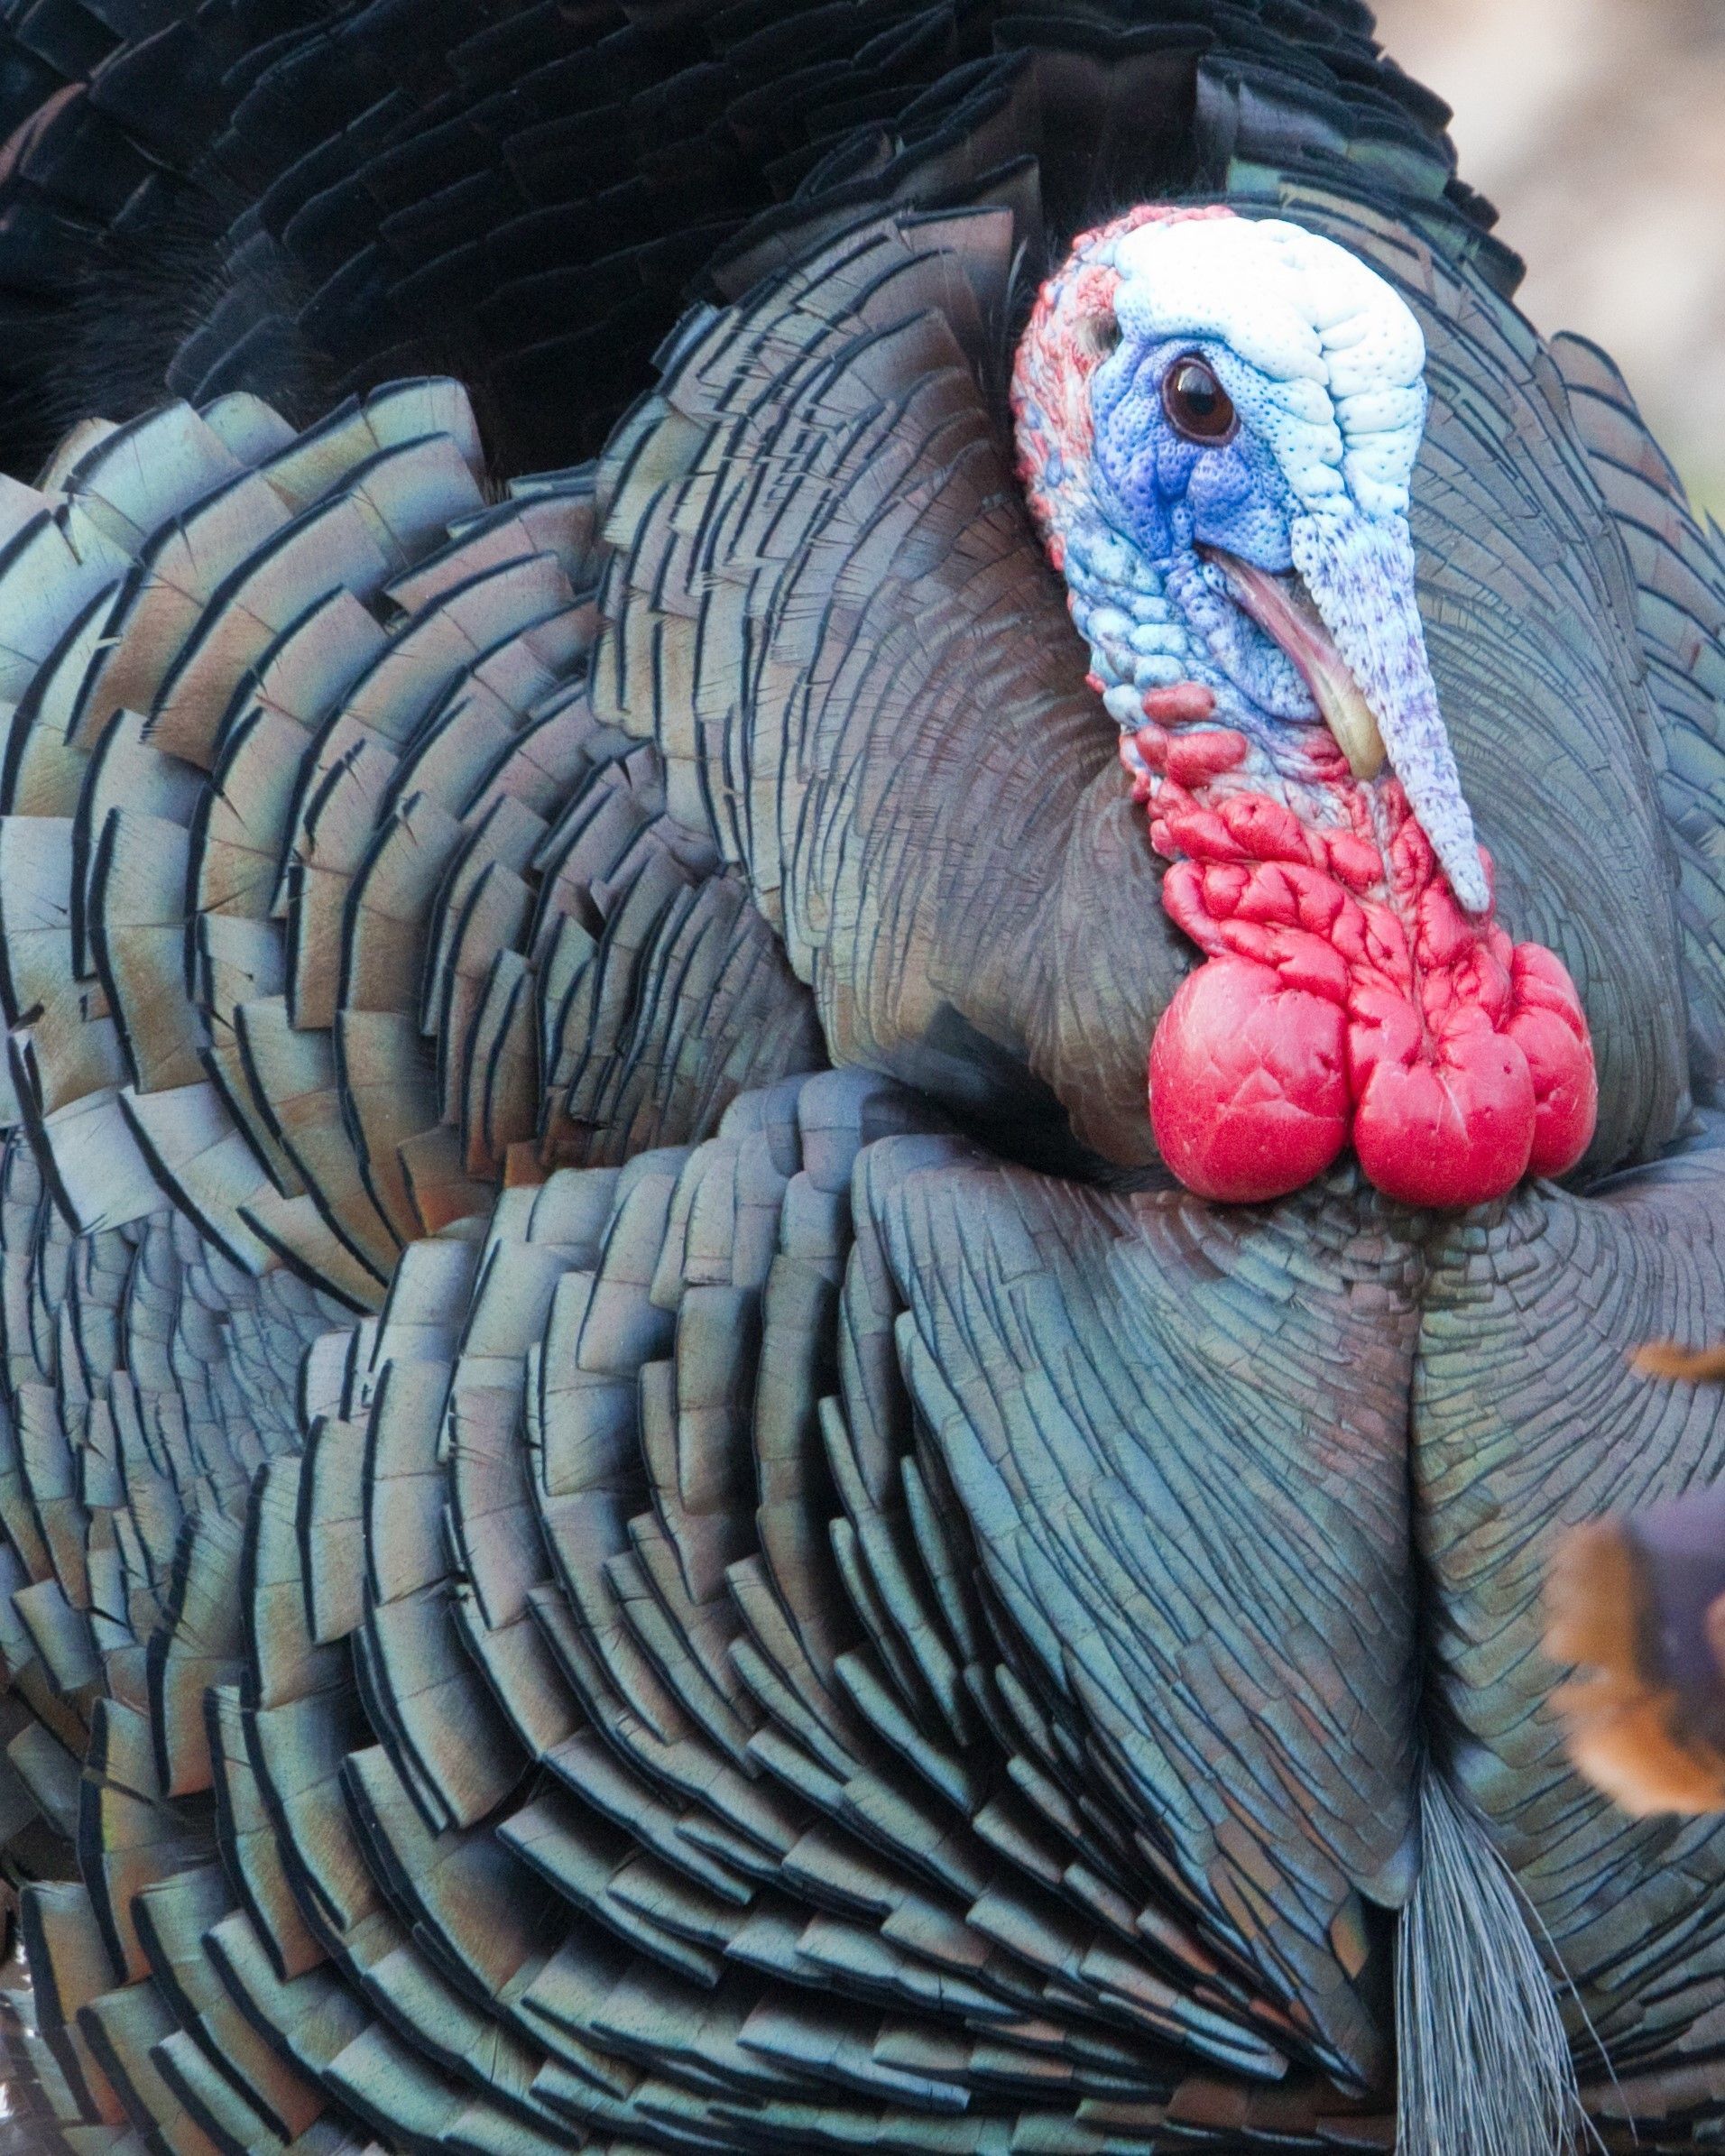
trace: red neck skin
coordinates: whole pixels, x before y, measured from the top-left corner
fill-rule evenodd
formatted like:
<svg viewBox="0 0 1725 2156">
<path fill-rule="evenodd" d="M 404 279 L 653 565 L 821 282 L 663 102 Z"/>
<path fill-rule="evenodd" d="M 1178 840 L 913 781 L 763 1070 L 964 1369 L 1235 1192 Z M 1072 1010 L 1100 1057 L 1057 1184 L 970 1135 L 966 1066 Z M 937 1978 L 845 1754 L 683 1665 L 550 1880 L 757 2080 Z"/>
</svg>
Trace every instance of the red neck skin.
<svg viewBox="0 0 1725 2156">
<path fill-rule="evenodd" d="M 1151 843 L 1171 863 L 1162 884 L 1166 912 L 1204 954 L 1158 1021 L 1148 1062 L 1151 1123 L 1165 1161 L 1185 1185 L 1208 1199 L 1258 1202 L 1287 1194 L 1323 1172 L 1351 1142 L 1368 1179 L 1392 1198 L 1428 1208 L 1464 1207 L 1507 1195 L 1526 1175 L 1561 1175 L 1582 1156 L 1596 1125 L 1597 1083 L 1586 1020 L 1571 978 L 1556 956 L 1538 944 L 1514 944 L 1491 917 L 1471 917 L 1459 908 L 1397 779 L 1358 784 L 1327 739 L 1315 751 L 1312 778 L 1323 820 L 1308 822 L 1236 773 L 1249 745 L 1235 731 L 1184 731 L 1211 715 L 1214 698 L 1200 685 L 1182 684 L 1146 696 L 1147 724 L 1121 751 L 1137 800 L 1148 806 Z"/>
</svg>

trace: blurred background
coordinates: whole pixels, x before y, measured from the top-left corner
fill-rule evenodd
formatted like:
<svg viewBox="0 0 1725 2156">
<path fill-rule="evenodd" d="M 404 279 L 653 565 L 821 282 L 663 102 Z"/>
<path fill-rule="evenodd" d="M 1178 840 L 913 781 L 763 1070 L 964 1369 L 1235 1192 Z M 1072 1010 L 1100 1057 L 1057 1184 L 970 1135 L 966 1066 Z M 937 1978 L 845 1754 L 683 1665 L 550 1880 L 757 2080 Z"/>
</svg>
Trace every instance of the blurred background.
<svg viewBox="0 0 1725 2156">
<path fill-rule="evenodd" d="M 1517 302 L 1541 330 L 1576 329 L 1611 352 L 1695 500 L 1725 523 L 1725 0 L 1371 0 L 1385 49 L 1455 109 L 1452 129 L 1463 177 L 1499 207 L 1499 235 L 1526 257 L 1529 272 Z"/>
</svg>

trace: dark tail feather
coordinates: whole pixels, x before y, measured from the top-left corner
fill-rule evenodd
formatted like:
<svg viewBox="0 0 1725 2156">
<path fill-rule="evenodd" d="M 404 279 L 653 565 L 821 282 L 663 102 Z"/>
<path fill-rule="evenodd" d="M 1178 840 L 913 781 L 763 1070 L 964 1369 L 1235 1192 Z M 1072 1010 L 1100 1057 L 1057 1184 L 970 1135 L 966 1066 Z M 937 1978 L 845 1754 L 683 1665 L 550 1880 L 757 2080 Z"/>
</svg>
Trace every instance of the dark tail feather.
<svg viewBox="0 0 1725 2156">
<path fill-rule="evenodd" d="M 1399 1928 L 1396 1976 L 1398 2059 L 1398 2156 L 1566 2156 L 1586 2131 L 1573 2064 L 1548 1975 L 1513 1879 L 1477 1817 L 1428 1762 L 1421 1786 L 1422 1861 L 1418 1879 Z"/>
</svg>

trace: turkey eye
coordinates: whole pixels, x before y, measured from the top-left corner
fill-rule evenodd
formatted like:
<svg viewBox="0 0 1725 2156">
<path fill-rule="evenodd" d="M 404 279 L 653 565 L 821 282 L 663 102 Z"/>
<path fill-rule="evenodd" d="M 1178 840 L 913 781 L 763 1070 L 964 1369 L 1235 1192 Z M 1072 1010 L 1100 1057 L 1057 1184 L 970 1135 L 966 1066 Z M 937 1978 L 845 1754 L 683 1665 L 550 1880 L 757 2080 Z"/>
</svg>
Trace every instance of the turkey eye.
<svg viewBox="0 0 1725 2156">
<path fill-rule="evenodd" d="M 1164 409 L 1176 430 L 1193 441 L 1213 446 L 1231 439 L 1237 428 L 1237 418 L 1231 401 L 1208 364 L 1196 355 L 1187 355 L 1175 361 L 1163 379 Z"/>
</svg>

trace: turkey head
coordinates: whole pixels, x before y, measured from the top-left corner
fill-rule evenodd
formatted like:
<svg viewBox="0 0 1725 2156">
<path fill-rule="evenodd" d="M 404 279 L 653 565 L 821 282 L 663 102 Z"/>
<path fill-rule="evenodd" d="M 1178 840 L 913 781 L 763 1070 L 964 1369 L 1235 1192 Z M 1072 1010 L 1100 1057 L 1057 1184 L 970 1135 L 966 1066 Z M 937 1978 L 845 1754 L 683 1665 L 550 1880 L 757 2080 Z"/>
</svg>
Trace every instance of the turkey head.
<svg viewBox="0 0 1725 2156">
<path fill-rule="evenodd" d="M 1420 1205 L 1469 1204 L 1503 1194 L 1527 1171 L 1557 1175 L 1574 1166 L 1593 1134 L 1597 1090 L 1585 1019 L 1562 962 L 1493 926 L 1488 874 L 1439 710 L 1416 605 L 1407 490 L 1425 410 L 1419 326 L 1388 286 L 1336 244 L 1281 221 L 1142 209 L 1084 239 L 1040 297 L 1014 373 L 1021 471 L 1107 709 L 1128 732 L 1121 752 L 1165 856 L 1164 907 L 1207 956 L 1158 1024 L 1149 1102 L 1162 1155 L 1192 1189 L 1214 1199 L 1262 1200 L 1285 1194 L 1324 1168 L 1351 1135 L 1369 1175 L 1386 1193 Z"/>
</svg>

